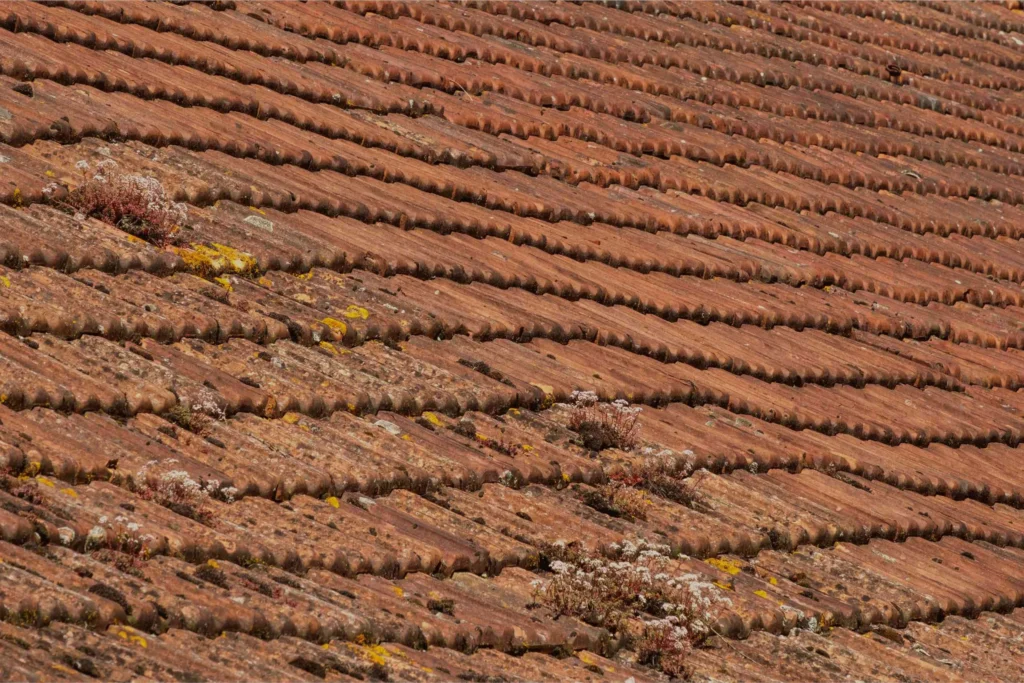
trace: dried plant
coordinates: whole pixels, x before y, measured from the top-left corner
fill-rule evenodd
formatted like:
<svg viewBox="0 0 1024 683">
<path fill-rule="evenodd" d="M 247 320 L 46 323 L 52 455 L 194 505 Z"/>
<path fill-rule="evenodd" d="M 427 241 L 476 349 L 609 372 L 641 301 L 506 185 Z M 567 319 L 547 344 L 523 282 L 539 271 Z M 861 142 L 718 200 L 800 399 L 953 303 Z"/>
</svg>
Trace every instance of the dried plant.
<svg viewBox="0 0 1024 683">
<path fill-rule="evenodd" d="M 574 391 L 570 397 L 572 404 L 569 419 L 569 428 L 578 434 L 580 445 L 589 450 L 598 451 L 608 448 L 618 448 L 625 451 L 632 450 L 638 444 L 640 427 L 639 416 L 642 409 L 638 406 L 631 406 L 627 401 L 620 399 L 609 404 L 601 403 L 595 393 L 587 391 Z"/>
<path fill-rule="evenodd" d="M 186 395 L 179 396 L 178 401 L 173 407 L 164 414 L 165 418 L 186 430 L 199 435 L 207 434 L 214 422 L 224 421 L 227 417 L 225 409 L 218 403 L 216 394 L 205 388 L 199 392 L 197 399 L 193 401 Z"/>
<path fill-rule="evenodd" d="M 187 210 L 184 204 L 175 202 L 168 196 L 160 182 L 154 178 L 120 171 L 115 161 L 107 159 L 97 164 L 94 174 L 89 178 L 90 167 L 87 161 L 79 161 L 76 165 L 82 173 L 84 182 L 68 194 L 60 205 L 73 213 L 97 218 L 130 234 L 160 246 L 171 243 L 175 234 L 187 218 Z"/>
<path fill-rule="evenodd" d="M 593 625 L 605 627 L 633 648 L 641 662 L 658 668 L 672 676 L 686 677 L 686 658 L 693 648 L 703 642 L 711 632 L 712 623 L 731 602 L 712 584 L 696 574 L 676 574 L 667 548 L 642 541 L 627 542 L 620 546 L 614 559 L 573 550 L 560 553 L 561 558 L 549 562 L 553 575 L 548 581 L 535 581 L 535 599 L 547 605 L 559 615 L 573 616 Z"/>
<path fill-rule="evenodd" d="M 651 494 L 686 506 L 693 509 L 704 507 L 706 496 L 702 489 L 705 478 L 709 473 L 706 469 L 701 469 L 691 475 L 689 465 L 681 468 L 671 461 L 663 457 L 653 456 L 644 459 L 628 468 L 616 469 L 609 473 L 609 478 L 614 482 L 627 486 L 641 489 Z"/>
<path fill-rule="evenodd" d="M 95 559 L 113 565 L 122 572 L 138 576 L 142 576 L 141 567 L 149 556 L 149 542 L 153 540 L 150 534 L 140 534 L 141 526 L 122 515 L 118 515 L 111 522 L 106 515 L 101 517 L 86 537 L 85 548 L 87 552 L 92 551 L 92 555 Z"/>
<path fill-rule="evenodd" d="M 171 470 L 158 475 L 149 470 L 159 461 L 151 461 L 140 469 L 134 481 L 135 492 L 144 500 L 151 500 L 179 514 L 204 524 L 210 524 L 213 519 L 213 512 L 207 505 L 210 498 L 216 498 L 228 502 L 232 502 L 237 491 L 234 487 L 221 487 L 219 480 L 198 481 L 182 470 Z M 169 464 L 177 461 L 172 459 L 164 462 Z"/>
</svg>

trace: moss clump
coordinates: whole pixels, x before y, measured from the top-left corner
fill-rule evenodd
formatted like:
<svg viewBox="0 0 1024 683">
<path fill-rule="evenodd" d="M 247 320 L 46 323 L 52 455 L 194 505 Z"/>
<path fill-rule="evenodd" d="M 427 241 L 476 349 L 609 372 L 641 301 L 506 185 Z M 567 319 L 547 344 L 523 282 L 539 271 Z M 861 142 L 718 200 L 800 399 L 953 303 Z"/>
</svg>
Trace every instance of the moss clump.
<svg viewBox="0 0 1024 683">
<path fill-rule="evenodd" d="M 201 580 L 226 589 L 228 586 L 227 576 L 223 571 L 209 563 L 196 567 L 193 573 L 195 577 Z"/>
<path fill-rule="evenodd" d="M 427 604 L 427 608 L 432 612 L 446 614 L 450 616 L 454 616 L 455 601 L 451 599 L 430 599 Z"/>
</svg>

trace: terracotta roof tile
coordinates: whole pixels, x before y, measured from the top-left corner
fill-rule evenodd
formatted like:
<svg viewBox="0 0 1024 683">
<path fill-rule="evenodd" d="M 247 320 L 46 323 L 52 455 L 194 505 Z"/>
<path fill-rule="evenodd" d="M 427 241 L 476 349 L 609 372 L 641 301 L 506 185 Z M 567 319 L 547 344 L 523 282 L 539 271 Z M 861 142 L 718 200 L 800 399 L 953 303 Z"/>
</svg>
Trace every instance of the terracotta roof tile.
<svg viewBox="0 0 1024 683">
<path fill-rule="evenodd" d="M 1020 667 L 1024 485 L 1016 465 L 1021 445 L 1021 217 L 1024 138 L 1019 8 L 935 2 L 674 3 L 78 2 L 0 4 L 0 589 L 0 677 L 21 680 L 92 677 L 113 680 L 663 680 L 685 672 L 697 680 L 1014 680 Z M 585 607 L 596 587 L 562 604 L 550 593 L 574 571 L 640 572 L 654 591 L 674 576 L 715 599 L 684 641 L 650 648 L 669 606 L 617 597 L 613 613 Z M 144 176 L 185 212 L 165 240 L 139 229 L 147 225 L 75 204 L 80 187 L 110 182 L 107 173 Z"/>
</svg>

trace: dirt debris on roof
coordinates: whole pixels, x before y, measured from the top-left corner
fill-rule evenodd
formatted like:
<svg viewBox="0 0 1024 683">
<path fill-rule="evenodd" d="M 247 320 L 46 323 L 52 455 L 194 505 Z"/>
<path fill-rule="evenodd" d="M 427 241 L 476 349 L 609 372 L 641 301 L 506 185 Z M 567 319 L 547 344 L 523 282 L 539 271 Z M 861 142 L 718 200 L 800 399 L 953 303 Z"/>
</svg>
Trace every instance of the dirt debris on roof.
<svg viewBox="0 0 1024 683">
<path fill-rule="evenodd" d="M 3 680 L 100 680 L 717 681 L 1018 681 L 1024 631 L 1024 365 L 1024 212 L 1024 10 L 1018 3 L 770 2 L 146 2 L 0 2 L 0 670 Z"/>
</svg>

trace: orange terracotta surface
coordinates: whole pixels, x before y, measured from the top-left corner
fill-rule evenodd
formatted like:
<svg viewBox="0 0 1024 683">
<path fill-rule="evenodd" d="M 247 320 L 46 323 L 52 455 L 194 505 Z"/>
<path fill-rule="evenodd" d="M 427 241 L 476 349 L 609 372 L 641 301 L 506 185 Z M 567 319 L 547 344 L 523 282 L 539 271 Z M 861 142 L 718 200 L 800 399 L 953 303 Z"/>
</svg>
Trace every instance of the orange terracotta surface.
<svg viewBox="0 0 1024 683">
<path fill-rule="evenodd" d="M 1024 9 L 1019 3 L 773 2 L 268 2 L 249 0 L 183 3 L 74 0 L 50 3 L 0 1 L 0 534 L 0 679 L 11 680 L 668 681 L 622 637 L 538 603 L 537 587 L 551 578 L 551 547 L 564 542 L 612 558 L 624 541 L 664 546 L 673 568 L 705 578 L 732 601 L 687 664 L 696 681 L 1019 681 L 1024 660 L 1024 248 Z M 156 179 L 189 216 L 171 244 L 154 244 L 67 208 L 67 199 L 101 163 Z M 569 426 L 575 390 L 642 407 L 637 447 L 589 449 Z M 646 489 L 642 516 L 621 515 L 593 503 L 595 495 L 656 458 L 701 494 L 691 505 Z M 135 484 L 150 471 L 179 473 L 235 492 L 209 498 L 202 519 L 148 497 Z M 125 567 L 96 552 L 94 535 L 118 518 L 147 534 L 145 559 Z M 203 429 L 186 429 L 181 410 L 199 398 L 211 419 Z"/>
</svg>

